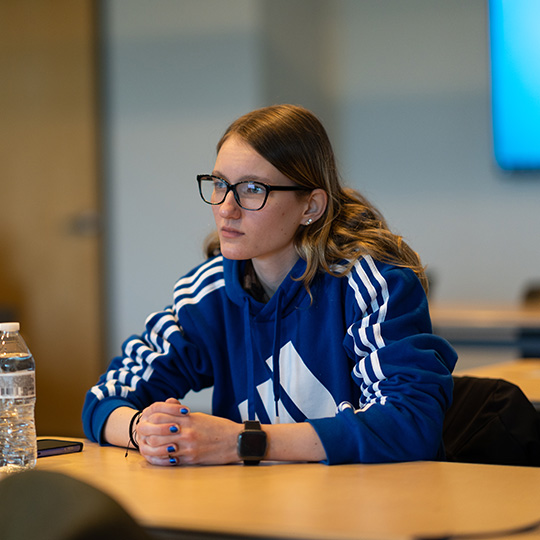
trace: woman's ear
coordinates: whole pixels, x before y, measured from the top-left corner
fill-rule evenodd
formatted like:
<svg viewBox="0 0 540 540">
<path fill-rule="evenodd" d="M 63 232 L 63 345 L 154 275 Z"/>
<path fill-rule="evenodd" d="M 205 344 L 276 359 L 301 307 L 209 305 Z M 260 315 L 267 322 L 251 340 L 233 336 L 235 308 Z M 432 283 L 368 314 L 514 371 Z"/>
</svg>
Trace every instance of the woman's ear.
<svg viewBox="0 0 540 540">
<path fill-rule="evenodd" d="M 302 224 L 306 225 L 310 225 L 320 218 L 326 209 L 328 200 L 328 195 L 323 189 L 317 188 L 312 191 L 309 196 L 306 211 L 304 212 Z"/>
</svg>

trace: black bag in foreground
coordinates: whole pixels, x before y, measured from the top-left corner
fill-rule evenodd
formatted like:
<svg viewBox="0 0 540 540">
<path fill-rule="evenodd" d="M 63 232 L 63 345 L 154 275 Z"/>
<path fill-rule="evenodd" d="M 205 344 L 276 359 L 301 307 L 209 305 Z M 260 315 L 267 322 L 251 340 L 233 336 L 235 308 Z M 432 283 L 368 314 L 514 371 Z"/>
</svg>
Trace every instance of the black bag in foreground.
<svg viewBox="0 0 540 540">
<path fill-rule="evenodd" d="M 443 436 L 447 461 L 507 465 L 540 466 L 540 415 L 519 387 L 505 380 L 462 376 L 454 376 L 454 384 L 453 403 L 446 415 L 443 428 Z"/>
</svg>

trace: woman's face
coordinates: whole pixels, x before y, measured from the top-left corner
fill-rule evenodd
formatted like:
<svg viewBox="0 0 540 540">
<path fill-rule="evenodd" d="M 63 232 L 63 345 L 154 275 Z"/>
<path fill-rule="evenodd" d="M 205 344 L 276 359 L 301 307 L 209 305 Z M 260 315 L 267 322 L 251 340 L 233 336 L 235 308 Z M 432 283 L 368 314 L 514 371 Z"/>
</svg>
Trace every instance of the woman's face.
<svg viewBox="0 0 540 540">
<path fill-rule="evenodd" d="M 224 203 L 212 207 L 219 236 L 222 254 L 229 259 L 245 260 L 252 259 L 256 263 L 269 263 L 276 270 L 280 267 L 288 271 L 298 258 L 292 241 L 299 226 L 307 221 L 305 214 L 309 205 L 309 196 L 298 197 L 295 192 L 283 191 L 271 191 L 262 210 L 254 211 L 242 209 L 237 203 L 232 192 L 228 193 Z M 233 184 L 247 180 L 256 180 L 270 185 L 291 186 L 296 185 L 240 138 L 233 135 L 226 140 L 218 153 L 213 173 Z"/>
</svg>

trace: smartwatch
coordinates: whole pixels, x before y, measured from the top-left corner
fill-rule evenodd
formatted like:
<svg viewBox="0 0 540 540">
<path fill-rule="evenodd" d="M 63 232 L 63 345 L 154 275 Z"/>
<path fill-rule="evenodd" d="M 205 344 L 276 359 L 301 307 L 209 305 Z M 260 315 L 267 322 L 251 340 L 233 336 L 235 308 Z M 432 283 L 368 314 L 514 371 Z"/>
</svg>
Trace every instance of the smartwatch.
<svg viewBox="0 0 540 540">
<path fill-rule="evenodd" d="M 245 465 L 258 465 L 265 455 L 267 447 L 267 434 L 261 429 L 261 425 L 259 421 L 244 421 L 244 430 L 239 434 L 238 439 L 237 450 L 239 457 L 243 460 Z"/>
</svg>

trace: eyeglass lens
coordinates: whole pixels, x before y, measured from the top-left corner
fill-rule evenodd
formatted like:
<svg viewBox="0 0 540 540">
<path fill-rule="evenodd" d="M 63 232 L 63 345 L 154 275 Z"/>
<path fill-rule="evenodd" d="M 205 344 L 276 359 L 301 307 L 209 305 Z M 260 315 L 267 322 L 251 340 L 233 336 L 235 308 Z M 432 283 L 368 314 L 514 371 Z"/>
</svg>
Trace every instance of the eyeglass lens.
<svg viewBox="0 0 540 540">
<path fill-rule="evenodd" d="M 236 194 L 237 202 L 239 202 L 240 206 L 246 209 L 255 210 L 259 209 L 264 205 L 267 195 L 266 187 L 260 183 L 252 181 L 246 181 L 231 185 L 221 179 L 214 177 L 202 177 L 200 180 L 201 193 L 205 202 L 215 205 L 221 204 L 225 199 L 228 192 L 232 190 Z"/>
</svg>

